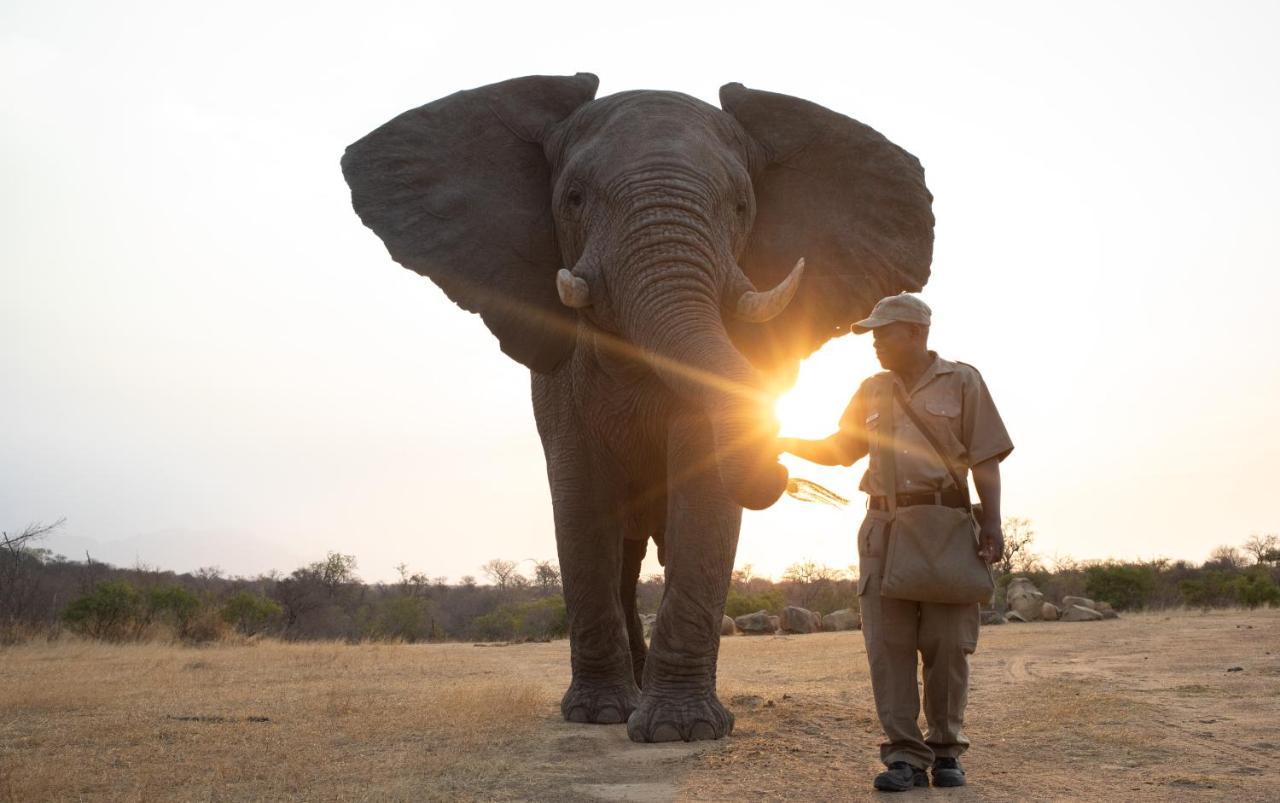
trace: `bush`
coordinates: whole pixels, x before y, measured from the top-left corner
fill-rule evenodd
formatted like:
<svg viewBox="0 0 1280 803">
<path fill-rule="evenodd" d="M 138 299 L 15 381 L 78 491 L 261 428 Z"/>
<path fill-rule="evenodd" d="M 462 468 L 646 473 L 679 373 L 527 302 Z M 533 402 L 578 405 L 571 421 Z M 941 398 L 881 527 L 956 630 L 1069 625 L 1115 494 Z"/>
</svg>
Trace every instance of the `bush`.
<svg viewBox="0 0 1280 803">
<path fill-rule="evenodd" d="M 772 589 L 756 593 L 741 593 L 735 588 L 730 588 L 726 599 L 725 614 L 732 618 L 762 610 L 777 614 L 786 606 L 785 597 L 780 589 Z"/>
<path fill-rule="evenodd" d="M 1280 589 L 1262 566 L 1254 569 L 1236 578 L 1232 584 L 1240 603 L 1252 609 L 1263 605 L 1276 606 L 1280 605 Z"/>
<path fill-rule="evenodd" d="M 143 611 L 143 597 L 127 580 L 100 582 L 92 592 L 71 602 L 61 616 L 73 631 L 97 639 L 120 640 L 138 635 L 140 617 Z"/>
<path fill-rule="evenodd" d="M 146 595 L 146 613 L 142 625 L 148 624 L 157 616 L 168 619 L 180 639 L 189 639 L 192 621 L 201 608 L 200 599 L 193 593 L 182 586 L 172 585 L 150 589 Z"/>
<path fill-rule="evenodd" d="M 283 611 L 282 607 L 274 601 L 247 591 L 240 591 L 229 597 L 224 603 L 220 612 L 221 618 L 225 623 L 230 625 L 246 636 L 251 636 L 260 631 L 271 621 L 281 616 Z"/>
<path fill-rule="evenodd" d="M 567 632 L 567 613 L 562 595 L 554 595 L 523 603 L 502 606 L 491 612 L 477 617 L 472 621 L 470 630 L 474 638 L 487 641 L 510 640 L 517 638 L 542 640 L 564 636 Z"/>
<path fill-rule="evenodd" d="M 370 621 L 365 625 L 366 633 L 370 638 L 400 640 L 410 642 L 428 641 L 437 635 L 433 608 L 430 600 L 413 596 L 395 596 L 382 601 L 372 611 Z"/>
<path fill-rule="evenodd" d="M 1096 566 L 1091 566 L 1086 569 L 1086 592 L 1090 598 L 1107 602 L 1114 606 L 1117 610 L 1137 610 L 1146 607 L 1155 586 L 1155 572 L 1151 566 L 1134 564 L 1107 564 Z"/>
<path fill-rule="evenodd" d="M 1186 605 L 1195 607 L 1208 608 L 1236 604 L 1238 592 L 1232 575 L 1224 571 L 1210 570 L 1198 579 L 1183 580 L 1178 586 Z"/>
</svg>

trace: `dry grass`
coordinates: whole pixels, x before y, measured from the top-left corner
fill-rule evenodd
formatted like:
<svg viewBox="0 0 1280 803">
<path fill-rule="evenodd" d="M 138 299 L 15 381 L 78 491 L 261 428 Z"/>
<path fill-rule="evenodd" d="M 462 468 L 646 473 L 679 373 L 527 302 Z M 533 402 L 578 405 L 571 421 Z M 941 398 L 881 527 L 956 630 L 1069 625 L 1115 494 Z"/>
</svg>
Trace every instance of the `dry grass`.
<svg viewBox="0 0 1280 803">
<path fill-rule="evenodd" d="M 720 695 L 739 717 L 735 735 L 722 742 L 664 746 L 630 745 L 622 728 L 560 723 L 556 703 L 569 677 L 566 642 L 479 649 L 469 645 L 221 644 L 205 647 L 64 641 L 13 646 L 0 650 L 0 798 L 19 800 L 496 799 L 845 799 L 866 797 L 879 743 L 860 633 L 836 633 L 802 637 L 725 639 L 720 666 Z M 1280 785 L 1280 611 L 1135 616 L 1108 623 L 1012 625 L 984 630 L 974 663 L 969 732 L 975 746 L 966 758 L 972 786 L 948 796 L 964 799 L 1266 798 Z"/>
</svg>

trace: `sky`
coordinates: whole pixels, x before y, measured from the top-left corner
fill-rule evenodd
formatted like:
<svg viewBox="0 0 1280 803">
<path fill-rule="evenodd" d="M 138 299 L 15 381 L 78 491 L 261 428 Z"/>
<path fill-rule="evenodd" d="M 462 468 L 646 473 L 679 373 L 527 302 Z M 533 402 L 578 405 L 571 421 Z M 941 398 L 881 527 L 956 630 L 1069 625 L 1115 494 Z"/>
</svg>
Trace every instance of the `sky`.
<svg viewBox="0 0 1280 803">
<path fill-rule="evenodd" d="M 934 307 L 933 348 L 981 369 L 1017 446 L 1004 465 L 1004 513 L 1033 521 L 1036 553 L 1084 558 L 1205 558 L 1213 546 L 1280 529 L 1275 483 L 1280 447 L 1273 411 L 1280 398 L 1277 239 L 1280 122 L 1277 6 L 1264 3 L 647 3 L 642 6 L 595 3 L 44 3 L 8 0 L 0 10 L 0 486 L 0 530 L 67 518 L 51 548 L 183 571 L 212 564 L 237 574 L 290 569 L 334 551 L 355 555 L 365 580 L 391 579 L 398 563 L 432 577 L 475 575 L 489 558 L 517 559 L 525 569 L 556 554 L 545 468 L 531 413 L 528 371 L 503 355 L 479 319 L 458 309 L 429 281 L 399 267 L 355 216 L 337 163 L 345 146 L 396 114 L 453 92 L 527 74 L 597 73 L 601 96 L 638 87 L 681 91 L 714 103 L 725 82 L 804 97 L 869 124 L 922 159 L 937 219 L 933 277 L 922 295 Z M 842 510 L 790 500 L 745 515 L 737 563 L 776 577 L 797 560 L 845 567 L 856 562 L 854 535 L 864 506 L 855 469 L 823 469 L 786 458 L 793 474 L 821 482 L 852 499 Z M 827 435 L 859 381 L 877 369 L 867 340 L 849 336 L 834 341 L 804 364 L 797 387 L 778 404 L 786 435 Z"/>
</svg>

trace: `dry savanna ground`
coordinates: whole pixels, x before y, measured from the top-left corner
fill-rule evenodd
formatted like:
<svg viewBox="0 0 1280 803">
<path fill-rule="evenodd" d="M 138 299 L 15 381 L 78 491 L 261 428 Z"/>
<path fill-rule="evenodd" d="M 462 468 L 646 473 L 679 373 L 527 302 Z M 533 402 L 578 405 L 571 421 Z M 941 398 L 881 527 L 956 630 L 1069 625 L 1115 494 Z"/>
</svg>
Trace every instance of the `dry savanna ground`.
<svg viewBox="0 0 1280 803">
<path fill-rule="evenodd" d="M 859 632 L 724 639 L 720 667 L 721 696 L 737 715 L 736 732 L 720 742 L 647 746 L 628 743 L 623 726 L 570 725 L 559 720 L 557 702 L 569 676 L 567 642 L 478 648 L 472 645 L 227 644 L 208 647 L 42 643 L 0 649 L 0 798 L 157 800 L 352 799 L 712 800 L 853 799 L 869 797 L 879 735 Z M 918 790 L 899 797 L 948 797 L 961 800 L 1066 799 L 1276 799 L 1280 794 L 1280 611 L 1141 614 L 1101 623 L 1041 623 L 985 628 L 974 663 L 969 728 L 974 745 L 965 759 L 971 785 L 962 790 Z"/>
</svg>

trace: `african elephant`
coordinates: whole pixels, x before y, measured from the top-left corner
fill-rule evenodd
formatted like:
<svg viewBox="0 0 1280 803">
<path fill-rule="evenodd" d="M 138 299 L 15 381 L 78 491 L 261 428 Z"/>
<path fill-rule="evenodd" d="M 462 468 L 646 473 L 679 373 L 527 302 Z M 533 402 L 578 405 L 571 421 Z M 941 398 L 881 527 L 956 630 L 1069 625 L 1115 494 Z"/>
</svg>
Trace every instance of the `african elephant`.
<svg viewBox="0 0 1280 803">
<path fill-rule="evenodd" d="M 545 453 L 569 625 L 572 679 L 560 706 L 568 721 L 626 724 L 635 742 L 722 738 L 733 729 L 733 716 L 716 697 L 716 667 L 722 618 L 743 508 L 764 509 L 783 494 L 789 475 L 779 463 L 771 396 L 794 380 L 798 361 L 860 319 L 880 297 L 921 287 L 928 277 L 933 237 L 932 201 L 918 160 L 863 124 L 803 100 L 729 84 L 720 89 L 721 109 L 680 93 L 635 90 L 597 99 L 595 75 L 524 77 L 458 93 L 401 114 L 350 146 L 341 161 L 356 212 L 400 264 L 434 280 L 458 306 L 480 315 L 506 354 L 531 369 L 533 410 Z M 650 538 L 657 543 L 667 582 L 648 652 L 634 602 L 637 575 Z"/>
</svg>

